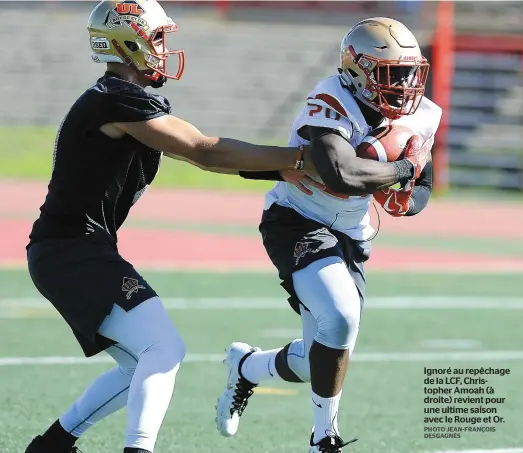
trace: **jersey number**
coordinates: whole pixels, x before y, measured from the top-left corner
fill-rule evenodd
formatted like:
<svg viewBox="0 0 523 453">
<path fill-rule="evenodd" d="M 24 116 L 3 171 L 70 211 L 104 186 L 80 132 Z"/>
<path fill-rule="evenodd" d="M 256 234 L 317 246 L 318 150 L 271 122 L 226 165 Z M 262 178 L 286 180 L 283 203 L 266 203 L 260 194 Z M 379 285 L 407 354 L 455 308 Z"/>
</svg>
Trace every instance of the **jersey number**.
<svg viewBox="0 0 523 453">
<path fill-rule="evenodd" d="M 308 106 L 312 108 L 309 111 L 309 116 L 311 117 L 321 113 L 324 110 L 325 118 L 329 119 L 333 119 L 336 121 L 340 120 L 341 116 L 338 112 L 336 112 L 329 108 L 324 109 L 323 106 L 319 105 L 312 104 L 308 104 Z"/>
</svg>

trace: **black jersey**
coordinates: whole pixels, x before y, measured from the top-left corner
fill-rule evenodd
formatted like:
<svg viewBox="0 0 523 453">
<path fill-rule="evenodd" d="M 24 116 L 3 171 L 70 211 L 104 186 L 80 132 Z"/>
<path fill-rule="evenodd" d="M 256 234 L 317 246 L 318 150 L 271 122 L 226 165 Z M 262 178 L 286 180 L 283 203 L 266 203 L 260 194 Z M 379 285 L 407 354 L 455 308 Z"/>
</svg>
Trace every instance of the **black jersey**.
<svg viewBox="0 0 523 453">
<path fill-rule="evenodd" d="M 132 122 L 143 121 L 169 114 L 171 109 L 167 100 L 161 96 L 148 93 L 142 87 L 117 78 L 116 74 L 106 73 L 95 85 L 87 90 L 74 104 L 60 126 L 56 140 L 53 161 L 53 169 L 46 199 L 40 210 L 41 214 L 34 224 L 30 237 L 31 243 L 47 238 L 71 237 L 88 234 L 99 228 L 104 229 L 116 240 L 118 230 L 128 215 L 130 209 L 153 180 L 159 168 L 162 153 L 144 145 L 128 135 L 120 139 L 112 139 L 100 131 L 101 125 L 118 122 Z"/>
</svg>

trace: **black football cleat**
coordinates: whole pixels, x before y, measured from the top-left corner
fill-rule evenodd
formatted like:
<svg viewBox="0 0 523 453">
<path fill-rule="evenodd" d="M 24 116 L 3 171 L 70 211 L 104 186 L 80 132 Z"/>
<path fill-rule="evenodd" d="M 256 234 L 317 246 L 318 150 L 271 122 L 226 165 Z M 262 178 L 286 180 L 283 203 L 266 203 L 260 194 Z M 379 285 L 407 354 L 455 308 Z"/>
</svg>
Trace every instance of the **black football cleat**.
<svg viewBox="0 0 523 453">
<path fill-rule="evenodd" d="M 349 441 L 345 442 L 337 435 L 325 437 L 318 442 L 317 443 L 313 443 L 314 434 L 312 434 L 310 441 L 310 448 L 309 453 L 342 453 L 341 449 L 350 444 L 357 441 L 356 438 Z"/>
<path fill-rule="evenodd" d="M 58 449 L 54 447 L 51 447 L 45 443 L 43 441 L 41 436 L 36 436 L 31 442 L 27 448 L 26 447 L 25 453 L 82 453 L 77 447 L 72 447 L 68 449 Z"/>
</svg>

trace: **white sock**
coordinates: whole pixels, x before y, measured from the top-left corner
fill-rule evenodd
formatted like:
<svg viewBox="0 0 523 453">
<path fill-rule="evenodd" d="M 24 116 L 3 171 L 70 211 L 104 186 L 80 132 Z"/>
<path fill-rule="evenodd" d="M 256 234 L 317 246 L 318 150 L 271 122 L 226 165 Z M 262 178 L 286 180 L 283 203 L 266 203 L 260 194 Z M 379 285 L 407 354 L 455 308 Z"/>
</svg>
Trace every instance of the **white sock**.
<svg viewBox="0 0 523 453">
<path fill-rule="evenodd" d="M 241 373 L 250 383 L 257 384 L 263 381 L 274 380 L 281 380 L 281 379 L 276 370 L 275 364 L 276 356 L 283 348 L 254 352 L 243 363 L 241 369 Z"/>
<path fill-rule="evenodd" d="M 338 435 L 338 414 L 339 404 L 342 392 L 335 396 L 328 398 L 321 397 L 311 391 L 315 427 L 314 430 L 314 443 L 318 442 L 325 437 L 334 435 L 334 434 Z"/>
</svg>

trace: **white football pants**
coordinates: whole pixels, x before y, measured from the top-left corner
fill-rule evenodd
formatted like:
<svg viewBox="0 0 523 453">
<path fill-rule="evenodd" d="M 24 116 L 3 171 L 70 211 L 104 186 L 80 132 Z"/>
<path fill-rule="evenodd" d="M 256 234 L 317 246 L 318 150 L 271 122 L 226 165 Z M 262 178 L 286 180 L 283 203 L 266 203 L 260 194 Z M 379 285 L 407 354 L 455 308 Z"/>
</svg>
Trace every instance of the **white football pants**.
<svg viewBox="0 0 523 453">
<path fill-rule="evenodd" d="M 127 424 L 125 440 L 125 447 L 141 448 L 152 452 L 162 423 L 171 399 L 178 370 L 185 355 L 185 345 L 159 297 L 155 297 L 144 302 L 128 312 L 115 305 L 100 327 L 99 334 L 118 342 L 105 351 L 114 358 L 118 366 L 100 375 L 59 419 L 64 429 L 79 437 L 91 426 L 100 420 L 127 405 Z"/>
</svg>

